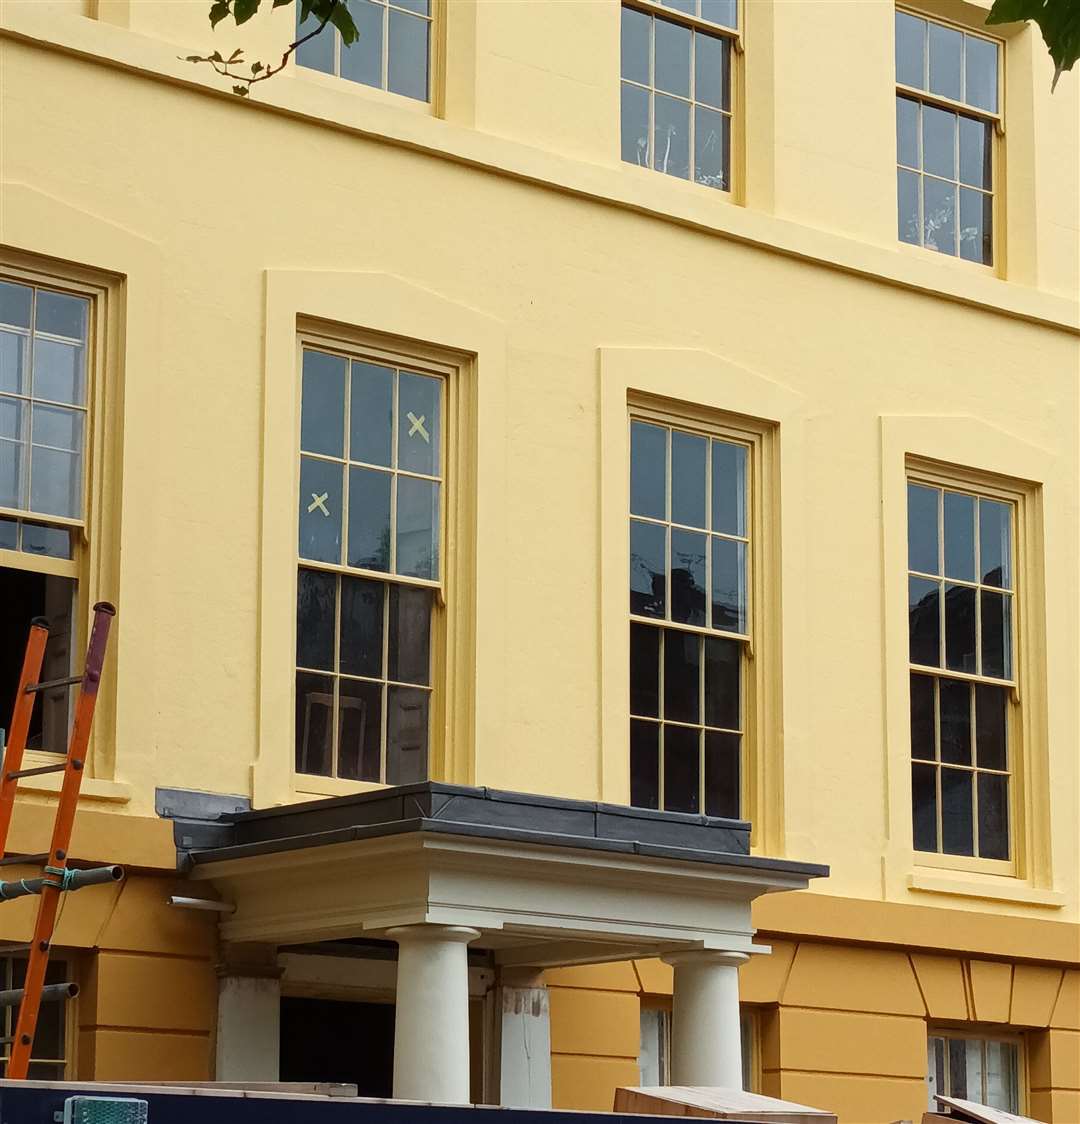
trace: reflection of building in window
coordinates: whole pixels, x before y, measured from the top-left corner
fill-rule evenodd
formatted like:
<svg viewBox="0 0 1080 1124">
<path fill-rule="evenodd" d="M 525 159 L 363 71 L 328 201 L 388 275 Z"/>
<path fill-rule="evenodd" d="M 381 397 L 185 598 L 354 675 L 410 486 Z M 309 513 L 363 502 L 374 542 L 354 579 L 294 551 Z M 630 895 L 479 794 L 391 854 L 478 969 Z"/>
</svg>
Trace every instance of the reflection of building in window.
<svg viewBox="0 0 1080 1124">
<path fill-rule="evenodd" d="M 908 485 L 909 634 L 913 829 L 915 850 L 1002 860 L 1010 859 L 1011 693 L 1014 688 L 1013 505 L 1000 499 L 912 481 Z"/>
<path fill-rule="evenodd" d="M 1020 1112 L 1019 1077 L 1019 1042 L 986 1038 L 970 1038 L 943 1034 L 929 1037 L 928 1050 L 928 1107 L 937 1109 L 934 1095 L 939 1094 L 968 1100 L 1013 1113 Z"/>
<path fill-rule="evenodd" d="M 64 1080 L 66 1076 L 68 1032 L 67 1025 L 69 1005 L 63 1002 L 44 1002 L 41 1006 L 34 1036 L 33 1053 L 28 1074 L 31 1080 Z M 0 962 L 0 990 L 18 989 L 23 986 L 27 962 L 25 957 L 1 957 Z M 18 1016 L 18 1005 L 2 1009 L 3 1038 L 6 1044 L 0 1052 L 0 1077 L 5 1076 L 10 1047 Z M 53 957 L 47 965 L 46 984 L 69 982 L 71 978 L 69 964 Z"/>
<path fill-rule="evenodd" d="M 349 9 L 359 33 L 357 41 L 346 47 L 337 30 L 329 26 L 299 47 L 295 55 L 298 65 L 421 101 L 430 101 L 431 37 L 432 20 L 431 0 L 354 0 Z M 300 21 L 300 4 L 297 4 L 297 36 L 302 37 L 319 27 L 314 15 Z"/>
<path fill-rule="evenodd" d="M 670 15 L 656 5 L 623 5 L 621 51 L 621 143 L 623 160 L 726 191 L 731 189 L 733 43 L 737 37 L 737 0 L 674 0 L 666 5 Z"/>
<path fill-rule="evenodd" d="M 441 580 L 442 434 L 444 379 L 436 375 L 310 347 L 303 351 L 297 614 L 296 769 L 301 773 L 402 785 L 428 777 L 432 655 L 432 609 Z"/>
<path fill-rule="evenodd" d="M 993 40 L 900 11 L 896 13 L 896 84 L 898 230 L 899 240 L 988 265 L 993 262 L 994 168 L 995 131 L 1000 122 L 999 71 L 999 44 Z"/>
<path fill-rule="evenodd" d="M 747 572 L 749 533 L 747 518 L 747 445 L 708 434 L 636 419 L 631 424 L 630 615 L 631 802 L 637 806 L 732 817 L 741 815 L 744 651 L 749 635 Z"/>
<path fill-rule="evenodd" d="M 11 278 L 0 282 L 0 633 L 7 641 L 0 649 L 0 723 L 10 716 L 30 622 L 36 616 L 48 617 L 51 632 L 43 670 L 44 680 L 70 675 L 70 644 L 76 583 L 85 542 L 85 491 L 90 365 L 90 300 L 85 296 Z M 33 715 L 28 741 L 30 748 L 65 750 L 69 705 L 66 690 L 47 691 Z"/>
</svg>

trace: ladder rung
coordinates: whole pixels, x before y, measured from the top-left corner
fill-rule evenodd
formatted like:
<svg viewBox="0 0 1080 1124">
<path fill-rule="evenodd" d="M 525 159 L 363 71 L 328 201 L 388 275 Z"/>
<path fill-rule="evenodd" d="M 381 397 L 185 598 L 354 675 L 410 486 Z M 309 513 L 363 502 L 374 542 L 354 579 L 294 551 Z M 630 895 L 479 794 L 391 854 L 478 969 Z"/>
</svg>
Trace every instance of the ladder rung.
<svg viewBox="0 0 1080 1124">
<path fill-rule="evenodd" d="M 67 758 L 56 764 L 8 772 L 5 776 L 5 780 L 11 780 L 59 772 L 63 772 L 67 767 Z"/>
<path fill-rule="evenodd" d="M 74 685 L 82 682 L 83 675 L 69 677 L 26 685 L 25 693 L 31 693 L 43 691 L 55 688 Z"/>
</svg>

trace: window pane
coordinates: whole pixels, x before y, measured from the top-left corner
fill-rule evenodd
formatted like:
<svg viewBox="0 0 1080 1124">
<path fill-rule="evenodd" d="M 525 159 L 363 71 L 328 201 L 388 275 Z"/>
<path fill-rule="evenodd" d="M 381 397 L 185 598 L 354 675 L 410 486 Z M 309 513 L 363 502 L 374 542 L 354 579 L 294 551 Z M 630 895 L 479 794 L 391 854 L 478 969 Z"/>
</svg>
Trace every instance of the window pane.
<svg viewBox="0 0 1080 1124">
<path fill-rule="evenodd" d="M 659 723 L 632 721 L 630 725 L 630 738 L 631 806 L 659 809 Z"/>
<path fill-rule="evenodd" d="M 18 520 L 0 518 L 0 549 L 15 550 L 18 544 L 19 524 Z M 0 445 L 0 464 L 3 459 L 3 449 Z"/>
<path fill-rule="evenodd" d="M 665 724 L 663 731 L 664 741 L 664 809 L 695 814 L 700 811 L 700 735 L 698 730 Z"/>
<path fill-rule="evenodd" d="M 391 461 L 393 394 L 394 370 L 384 366 L 355 361 L 351 365 L 350 420 L 350 460 L 390 467 Z"/>
<path fill-rule="evenodd" d="M 393 6 L 406 9 L 420 15 L 428 16 L 431 14 L 430 9 L 430 0 L 390 0 Z"/>
<path fill-rule="evenodd" d="M 961 115 L 959 119 L 959 170 L 961 182 L 970 186 L 990 190 L 992 186 L 992 126 L 988 123 Z"/>
<path fill-rule="evenodd" d="M 33 447 L 31 451 L 30 509 L 36 512 L 74 518 L 81 514 L 81 455 L 40 447 Z"/>
<path fill-rule="evenodd" d="M 349 467 L 349 512 L 347 565 L 384 572 L 390 569 L 390 522 L 391 474 L 373 469 Z"/>
<path fill-rule="evenodd" d="M 655 46 L 655 88 L 685 97 L 690 97 L 690 59 L 692 34 L 688 28 L 658 18 L 654 24 Z"/>
<path fill-rule="evenodd" d="M 1011 505 L 981 498 L 979 504 L 980 536 L 980 558 L 981 580 L 984 584 L 1010 589 L 1012 585 L 1011 574 Z"/>
<path fill-rule="evenodd" d="M 433 580 L 439 578 L 439 484 L 431 481 L 399 476 L 397 481 L 396 544 L 396 573 Z"/>
<path fill-rule="evenodd" d="M 343 457 L 344 439 L 345 377 L 347 362 L 344 358 L 313 350 L 305 350 L 303 356 L 301 423 L 301 449 L 306 452 Z"/>
<path fill-rule="evenodd" d="M 667 430 L 661 427 L 640 422 L 633 422 L 631 426 L 631 513 L 657 519 L 666 519 L 665 491 L 667 454 Z"/>
<path fill-rule="evenodd" d="M 944 531 L 945 543 L 944 560 L 946 577 L 967 581 L 974 581 L 976 576 L 975 563 L 975 497 L 960 493 L 945 491 L 944 496 Z"/>
<path fill-rule="evenodd" d="M 696 33 L 694 66 L 695 78 L 695 96 L 697 101 L 719 109 L 730 110 L 728 68 L 729 48 L 727 39 Z"/>
<path fill-rule="evenodd" d="M 961 1039 L 950 1038 L 946 1040 L 949 1095 L 966 1099 L 970 1095 L 977 1098 L 981 1096 L 981 1068 L 977 1059 L 973 1074 L 976 1079 L 972 1088 L 969 1091 L 968 1072 L 968 1048 L 971 1043 Z M 980 1049 L 979 1043 L 974 1043 L 976 1050 Z"/>
<path fill-rule="evenodd" d="M 695 634 L 667 629 L 664 638 L 664 718 L 673 721 L 695 723 L 701 723 L 700 700 L 700 638 Z"/>
<path fill-rule="evenodd" d="M 923 244 L 927 247 L 949 255 L 956 255 L 956 185 L 928 177 L 923 177 Z"/>
<path fill-rule="evenodd" d="M 912 800 L 914 849 L 922 851 L 937 851 L 937 815 L 936 770 L 935 766 L 914 764 L 912 768 Z"/>
<path fill-rule="evenodd" d="M 705 653 L 705 724 L 729 730 L 740 730 L 740 696 L 742 645 L 739 641 L 708 637 L 704 639 Z"/>
<path fill-rule="evenodd" d="M 419 688 L 390 686 L 388 693 L 386 783 L 393 785 L 415 783 L 426 779 L 428 771 L 428 740 L 430 691 Z"/>
<path fill-rule="evenodd" d="M 696 15 L 696 0 L 661 0 L 666 6 L 689 15 Z"/>
<path fill-rule="evenodd" d="M 981 590 L 982 665 L 981 670 L 983 675 L 998 678 L 1012 678 L 1011 598 L 1007 595 Z"/>
<path fill-rule="evenodd" d="M 26 553 L 65 559 L 72 559 L 71 533 L 67 529 L 30 523 L 24 523 L 22 527 L 22 550 Z M 11 523 L 13 529 L 16 524 Z"/>
<path fill-rule="evenodd" d="M 916 173 L 898 168 L 897 179 L 898 209 L 898 236 L 901 241 L 916 245 L 921 245 L 920 194 L 920 176 Z"/>
<path fill-rule="evenodd" d="M 296 692 L 296 771 L 301 773 L 325 776 L 331 775 L 332 759 L 333 683 L 330 677 L 317 675 L 307 672 L 298 672 Z"/>
<path fill-rule="evenodd" d="M 971 686 L 966 682 L 942 678 L 939 683 L 940 727 L 940 748 L 942 761 L 953 764 L 970 765 L 972 761 L 971 736 Z"/>
<path fill-rule="evenodd" d="M 909 652 L 911 662 L 928 666 L 940 666 L 940 587 L 937 582 L 916 578 L 909 578 Z"/>
<path fill-rule="evenodd" d="M 19 394 L 28 393 L 27 376 L 28 336 L 8 331 L 0 331 L 0 392 L 9 392 Z"/>
<path fill-rule="evenodd" d="M 975 689 L 976 699 L 976 725 L 977 763 L 980 768 L 1004 770 L 1008 768 L 1007 759 L 1007 698 L 1006 689 L 978 683 Z"/>
<path fill-rule="evenodd" d="M 403 470 L 430 475 L 440 475 L 440 411 L 441 381 L 435 378 L 401 371 L 399 378 L 398 432 L 398 467 Z"/>
<path fill-rule="evenodd" d="M 336 600 L 336 575 L 300 568 L 298 575 L 297 610 L 297 664 L 301 667 L 333 671 Z"/>
<path fill-rule="evenodd" d="M 911 755 L 915 759 L 934 760 L 936 756 L 935 745 L 935 727 L 936 723 L 934 679 L 923 675 L 911 674 L 910 682 Z"/>
<path fill-rule="evenodd" d="M 706 621 L 706 535 L 672 528 L 671 534 L 671 620 L 704 627 Z"/>
<path fill-rule="evenodd" d="M 301 45 L 296 52 L 297 63 L 302 66 L 328 73 L 334 73 L 334 44 L 337 33 L 328 28 L 325 33 L 320 33 Z M 299 17 L 301 5 L 297 3 L 297 39 L 301 38 L 316 29 L 320 21 L 311 15 L 302 22 Z M 349 7 L 356 19 L 356 4 Z"/>
<path fill-rule="evenodd" d="M 707 438 L 676 430 L 671 433 L 672 446 L 671 453 L 672 470 L 671 501 L 672 509 L 671 518 L 673 522 L 704 528 L 706 524 L 706 466 Z"/>
<path fill-rule="evenodd" d="M 960 192 L 960 227 L 959 236 L 960 256 L 966 260 L 987 264 L 992 264 L 992 197 L 987 194 L 961 187 Z"/>
<path fill-rule="evenodd" d="M 85 298 L 39 289 L 37 295 L 35 318 L 35 331 L 64 337 L 82 342 L 86 342 L 89 305 L 89 301 Z"/>
<path fill-rule="evenodd" d="M 21 508 L 25 506 L 23 491 L 23 467 L 25 455 L 25 445 L 0 438 L 0 506 L 12 508 Z M 0 401 L 0 420 L 2 420 L 5 404 Z"/>
<path fill-rule="evenodd" d="M 976 625 L 975 621 L 976 591 L 973 587 L 951 585 L 947 583 L 945 589 L 946 665 L 950 669 L 973 674 L 977 672 L 975 650 Z"/>
<path fill-rule="evenodd" d="M 746 543 L 713 537 L 712 550 L 711 628 L 746 634 L 747 629 L 746 596 Z"/>
<path fill-rule="evenodd" d="M 650 85 L 650 39 L 652 18 L 646 14 L 624 6 L 621 11 L 621 77 L 646 85 Z"/>
<path fill-rule="evenodd" d="M 624 161 L 646 167 L 650 165 L 649 92 L 643 88 L 623 83 L 621 93 L 621 154 Z"/>
<path fill-rule="evenodd" d="M 942 849 L 944 853 L 970 856 L 974 855 L 973 838 L 972 792 L 972 772 L 944 767 L 941 772 L 942 824 Z"/>
<path fill-rule="evenodd" d="M 82 405 L 85 397 L 84 376 L 84 349 L 82 345 L 35 337 L 33 345 L 33 368 L 32 391 L 35 397 L 52 401 Z"/>
<path fill-rule="evenodd" d="M 952 179 L 956 179 L 956 153 L 958 120 L 957 114 L 927 104 L 922 107 L 922 133 L 924 170 L 930 174 Z"/>
<path fill-rule="evenodd" d="M 83 423 L 85 415 L 82 411 L 34 404 L 32 408 L 32 442 L 36 445 L 41 445 L 77 453 L 82 451 Z"/>
<path fill-rule="evenodd" d="M 701 19 L 733 29 L 737 29 L 737 9 L 736 0 L 701 0 Z"/>
<path fill-rule="evenodd" d="M 718 112 L 699 106 L 695 110 L 695 182 L 721 190 L 728 190 L 728 169 L 730 165 L 730 125 L 729 118 Z"/>
<path fill-rule="evenodd" d="M 666 615 L 666 529 L 662 526 L 631 519 L 630 550 L 630 606 L 632 614 L 661 618 Z"/>
<path fill-rule="evenodd" d="M 917 169 L 921 167 L 920 160 L 920 104 L 911 98 L 897 97 L 896 103 L 897 157 L 898 163 Z"/>
<path fill-rule="evenodd" d="M 32 298 L 32 291 L 31 287 L 10 282 L 0 282 L 0 322 L 7 325 L 29 329 L 30 325 Z"/>
<path fill-rule="evenodd" d="M 979 773 L 978 777 L 979 853 L 982 858 L 1007 860 L 1009 856 L 1007 779 L 1004 775 Z"/>
<path fill-rule="evenodd" d="M 928 1107 L 930 1111 L 936 1111 L 937 1103 L 934 1099 L 934 1094 L 948 1095 L 945 1080 L 945 1040 L 940 1037 L 930 1037 L 928 1044 Z"/>
<path fill-rule="evenodd" d="M 337 563 L 341 562 L 341 525 L 343 469 L 341 465 L 301 456 L 301 474 L 299 504 L 299 553 L 301 558 Z"/>
<path fill-rule="evenodd" d="M 1018 1076 L 1018 1051 L 1016 1046 L 1011 1043 L 990 1040 L 986 1042 L 986 1102 L 989 1106 L 1013 1113 L 1019 1112 Z"/>
<path fill-rule="evenodd" d="M 658 93 L 655 97 L 654 116 L 654 168 L 667 174 L 685 179 L 689 177 L 689 103 Z"/>
<path fill-rule="evenodd" d="M 994 113 L 998 108 L 998 46 L 992 42 L 973 36 L 965 36 L 966 63 L 965 92 L 964 100 L 969 104 Z"/>
<path fill-rule="evenodd" d="M 740 735 L 705 731 L 705 815 L 737 819 L 740 815 Z"/>
<path fill-rule="evenodd" d="M 941 494 L 939 490 L 912 484 L 908 484 L 908 565 L 910 570 L 931 574 L 939 574 L 939 501 Z"/>
<path fill-rule="evenodd" d="M 902 12 L 896 12 L 895 28 L 896 76 L 898 83 L 920 89 L 925 88 L 926 21 Z"/>
<path fill-rule="evenodd" d="M 931 22 L 929 26 L 929 87 L 931 92 L 958 101 L 962 99 L 961 80 L 961 60 L 964 36 L 959 31 Z"/>
<path fill-rule="evenodd" d="M 385 587 L 382 582 L 366 579 L 341 577 L 340 671 L 345 674 L 377 678 L 383 675 L 383 643 Z"/>
<path fill-rule="evenodd" d="M 425 686 L 430 684 L 431 674 L 430 636 L 432 593 L 429 589 L 395 585 L 389 588 L 388 679 Z"/>
<path fill-rule="evenodd" d="M 429 38 L 430 22 L 425 18 L 405 13 L 391 8 L 389 15 L 389 39 L 388 84 L 390 91 L 421 101 L 428 100 Z"/>
<path fill-rule="evenodd" d="M 632 715 L 659 717 L 659 671 L 660 629 L 644 625 L 631 624 L 630 633 L 630 711 Z"/>
<path fill-rule="evenodd" d="M 381 714 L 383 688 L 381 684 L 342 678 L 339 682 L 339 731 L 337 775 L 342 778 L 378 782 L 380 777 Z"/>
<path fill-rule="evenodd" d="M 712 444 L 712 530 L 733 535 L 746 536 L 745 508 L 747 451 L 746 447 L 729 442 L 714 440 Z"/>
<path fill-rule="evenodd" d="M 383 5 L 360 0 L 352 0 L 349 7 L 358 31 L 358 39 L 347 47 L 342 43 L 340 47 L 340 73 L 343 78 L 378 88 L 383 87 L 384 11 Z M 339 38 L 336 33 L 330 39 Z M 332 70 L 332 63 L 327 69 Z"/>
</svg>

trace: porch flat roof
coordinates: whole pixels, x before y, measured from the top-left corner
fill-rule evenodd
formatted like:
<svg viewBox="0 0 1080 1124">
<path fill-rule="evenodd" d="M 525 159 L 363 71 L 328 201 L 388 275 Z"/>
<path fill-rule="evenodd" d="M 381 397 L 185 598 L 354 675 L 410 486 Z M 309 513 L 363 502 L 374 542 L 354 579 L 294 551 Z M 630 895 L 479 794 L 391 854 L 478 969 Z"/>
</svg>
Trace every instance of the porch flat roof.
<svg viewBox="0 0 1080 1124">
<path fill-rule="evenodd" d="M 244 858 L 409 833 L 450 835 L 626 854 L 814 878 L 828 876 L 828 866 L 749 855 L 750 825 L 744 821 L 645 809 L 428 781 L 344 797 L 334 797 L 264 810 L 224 813 L 214 821 L 214 845 L 182 851 L 183 866 L 202 866 Z"/>
</svg>

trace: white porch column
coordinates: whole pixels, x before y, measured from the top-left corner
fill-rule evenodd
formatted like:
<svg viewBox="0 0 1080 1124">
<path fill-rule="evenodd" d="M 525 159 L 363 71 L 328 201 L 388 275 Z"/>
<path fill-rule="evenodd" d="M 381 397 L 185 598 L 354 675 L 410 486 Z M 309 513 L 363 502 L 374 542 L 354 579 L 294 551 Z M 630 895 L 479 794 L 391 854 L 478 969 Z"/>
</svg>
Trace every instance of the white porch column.
<svg viewBox="0 0 1080 1124">
<path fill-rule="evenodd" d="M 276 948 L 242 946 L 226 947 L 224 962 L 219 968 L 219 986 L 215 1076 L 218 1081 L 279 1081 L 281 971 L 276 964 Z"/>
<path fill-rule="evenodd" d="M 499 1071 L 499 1102 L 502 1107 L 551 1109 L 551 1055 L 549 999 L 542 972 L 529 969 L 502 969 L 498 992 L 498 1008 L 500 1012 Z"/>
<path fill-rule="evenodd" d="M 470 1077 L 467 944 L 481 934 L 468 927 L 421 924 L 390 929 L 386 935 L 398 944 L 393 1082 L 393 1098 L 455 1104 L 470 1103 Z"/>
<path fill-rule="evenodd" d="M 738 968 L 750 958 L 745 953 L 699 950 L 668 954 L 662 959 L 674 967 L 671 1078 L 673 1085 L 742 1089 L 742 1074 Z"/>
</svg>

